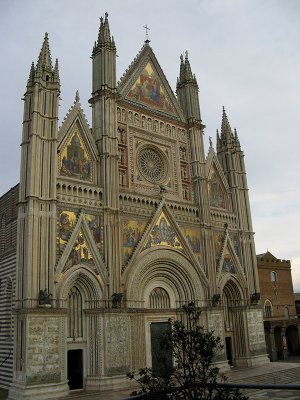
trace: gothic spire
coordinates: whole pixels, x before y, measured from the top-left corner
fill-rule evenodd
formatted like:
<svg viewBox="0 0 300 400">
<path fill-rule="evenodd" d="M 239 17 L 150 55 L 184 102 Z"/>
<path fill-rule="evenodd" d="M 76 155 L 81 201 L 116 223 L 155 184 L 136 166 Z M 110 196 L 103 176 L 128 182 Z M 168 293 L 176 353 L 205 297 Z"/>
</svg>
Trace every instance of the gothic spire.
<svg viewBox="0 0 300 400">
<path fill-rule="evenodd" d="M 108 14 L 106 11 L 105 16 L 105 18 L 101 17 L 100 20 L 100 24 L 98 36 L 98 39 L 93 49 L 93 54 L 97 52 L 100 48 L 108 48 L 114 50 L 115 50 L 115 42 L 113 36 L 111 36 L 110 31 L 108 19 Z"/>
<path fill-rule="evenodd" d="M 195 76 L 192 72 L 190 64 L 188 57 L 188 53 L 186 50 L 184 58 L 182 54 L 180 57 L 180 70 L 179 77 L 177 80 L 177 88 L 181 85 L 187 83 L 191 83 L 197 85 L 197 81 Z"/>
<path fill-rule="evenodd" d="M 39 56 L 37 64 L 37 70 L 43 71 L 44 70 L 49 71 L 47 72 L 52 72 L 52 66 L 51 55 L 49 45 L 48 37 L 48 33 L 46 31 L 43 43 Z"/>
<path fill-rule="evenodd" d="M 190 63 L 188 57 L 188 51 L 186 51 L 185 56 L 185 79 L 188 80 L 193 80 L 193 75 L 191 69 Z"/>
<path fill-rule="evenodd" d="M 222 117 L 221 130 L 221 137 L 229 137 L 233 136 L 232 133 L 232 131 L 228 120 L 224 106 L 223 107 Z"/>
</svg>

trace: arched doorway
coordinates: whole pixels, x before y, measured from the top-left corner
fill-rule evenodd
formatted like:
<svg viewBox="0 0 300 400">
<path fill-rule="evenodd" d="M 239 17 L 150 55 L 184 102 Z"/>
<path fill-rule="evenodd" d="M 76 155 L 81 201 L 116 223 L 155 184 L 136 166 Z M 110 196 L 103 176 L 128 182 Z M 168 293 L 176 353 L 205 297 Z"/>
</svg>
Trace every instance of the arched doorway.
<svg viewBox="0 0 300 400">
<path fill-rule="evenodd" d="M 299 333 L 297 327 L 293 325 L 291 325 L 287 327 L 285 331 L 287 344 L 287 348 L 289 353 L 289 355 L 296 355 L 300 354 L 299 337 Z"/>
<path fill-rule="evenodd" d="M 240 359 L 246 356 L 246 349 L 244 327 L 244 319 L 243 314 L 241 293 L 235 281 L 229 280 L 225 285 L 223 289 L 223 294 L 222 296 L 224 308 L 225 342 L 226 356 L 230 365 L 238 365 Z"/>
<path fill-rule="evenodd" d="M 101 324 L 101 317 L 98 310 L 103 298 L 103 286 L 100 277 L 95 274 L 92 270 L 81 265 L 76 265 L 66 271 L 57 291 L 58 297 L 63 299 L 64 306 L 67 310 L 65 330 L 65 353 L 67 369 L 66 374 L 70 390 L 74 390 L 88 388 L 91 381 L 100 376 L 100 363 L 93 360 L 100 360 L 101 354 L 101 349 L 98 343 L 99 339 L 97 335 L 92 335 L 91 332 L 99 332 Z"/>
</svg>

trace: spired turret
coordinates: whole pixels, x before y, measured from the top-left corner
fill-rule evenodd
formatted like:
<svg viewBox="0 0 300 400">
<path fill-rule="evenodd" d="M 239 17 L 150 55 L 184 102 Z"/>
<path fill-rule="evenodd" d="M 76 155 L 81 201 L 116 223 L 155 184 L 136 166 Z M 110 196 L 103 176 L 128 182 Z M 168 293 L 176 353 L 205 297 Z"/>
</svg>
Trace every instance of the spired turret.
<svg viewBox="0 0 300 400">
<path fill-rule="evenodd" d="M 55 359 L 55 365 L 62 365 L 64 355 L 57 345 L 59 336 L 55 336 L 54 332 L 59 332 L 64 317 L 60 317 L 53 308 L 54 278 L 54 269 L 56 258 L 57 198 L 56 194 L 58 115 L 60 88 L 58 61 L 52 66 L 48 37 L 46 33 L 36 66 L 32 63 L 30 70 L 24 101 L 23 131 L 21 153 L 21 167 L 19 193 L 17 250 L 16 295 L 15 329 L 14 340 L 14 377 L 9 393 L 9 399 L 43 399 L 43 384 L 48 398 L 57 398 L 68 394 L 68 388 L 65 377 L 60 373 L 56 375 L 52 366 Z M 43 339 L 41 343 L 33 340 L 33 333 L 38 331 Z M 51 393 L 47 388 L 48 380 L 52 379 Z M 37 361 L 34 356 L 37 352 L 44 355 Z"/>
<path fill-rule="evenodd" d="M 60 87 L 57 59 L 53 69 L 51 58 L 47 33 L 46 33 L 36 66 L 32 63 L 30 70 L 24 101 L 23 134 L 22 140 L 20 185 L 19 194 L 19 230 L 20 234 L 18 244 L 20 249 L 18 263 L 18 296 L 23 299 L 37 299 L 39 291 L 47 289 L 51 293 L 53 286 L 53 274 L 49 273 L 55 263 L 56 229 L 56 176 L 57 150 L 58 114 Z M 29 236 L 36 246 L 32 247 L 28 241 Z M 43 236 L 39 232 L 44 232 Z"/>
<path fill-rule="evenodd" d="M 98 176 L 99 180 L 98 184 L 103 189 L 104 221 L 104 241 L 106 242 L 104 258 L 110 275 L 110 294 L 121 292 L 120 285 L 121 266 L 119 257 L 116 255 L 120 254 L 119 211 L 119 178 L 118 161 L 119 157 L 117 132 L 116 125 L 116 101 L 117 97 L 116 80 L 116 48 L 114 40 L 110 33 L 108 18 L 107 12 L 105 18 L 101 18 L 98 39 L 94 46 L 92 54 L 93 66 L 93 90 L 92 97 L 89 102 L 92 106 L 93 112 L 93 132 L 100 159 Z"/>
<path fill-rule="evenodd" d="M 198 90 L 199 90 L 197 82 L 195 75 L 193 75 L 188 57 L 187 51 L 184 59 L 182 54 L 180 58 L 181 59 L 180 68 L 180 75 L 177 81 L 177 86 L 176 90 L 179 102 L 183 110 L 188 123 L 195 122 L 201 123 L 200 107 L 199 104 Z"/>
<path fill-rule="evenodd" d="M 224 107 L 223 106 L 221 128 L 221 133 L 217 132 L 217 155 L 229 185 L 233 210 L 236 214 L 239 227 L 242 237 L 243 248 L 242 253 L 242 265 L 245 265 L 246 271 L 248 275 L 250 288 L 251 293 L 258 292 L 258 278 L 256 268 L 251 267 L 256 264 L 256 259 L 250 206 L 245 165 L 244 158 L 244 154 L 241 148 L 236 128 L 233 133 L 230 124 Z"/>
</svg>

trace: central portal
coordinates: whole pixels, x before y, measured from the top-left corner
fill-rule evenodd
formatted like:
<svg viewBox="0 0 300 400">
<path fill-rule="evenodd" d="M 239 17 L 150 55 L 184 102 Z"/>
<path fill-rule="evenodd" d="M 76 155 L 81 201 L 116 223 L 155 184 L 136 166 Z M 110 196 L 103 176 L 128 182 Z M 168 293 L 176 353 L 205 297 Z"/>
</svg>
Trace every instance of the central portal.
<svg viewBox="0 0 300 400">
<path fill-rule="evenodd" d="M 68 382 L 70 390 L 82 389 L 83 387 L 83 350 L 81 349 L 77 349 L 73 350 L 68 350 L 67 355 L 67 374 Z"/>
<path fill-rule="evenodd" d="M 151 323 L 151 347 L 152 367 L 153 375 L 158 377 L 162 377 L 168 373 L 172 367 L 172 350 L 169 346 L 164 346 L 163 341 L 164 336 L 171 328 L 170 322 L 159 322 L 157 323 Z"/>
</svg>

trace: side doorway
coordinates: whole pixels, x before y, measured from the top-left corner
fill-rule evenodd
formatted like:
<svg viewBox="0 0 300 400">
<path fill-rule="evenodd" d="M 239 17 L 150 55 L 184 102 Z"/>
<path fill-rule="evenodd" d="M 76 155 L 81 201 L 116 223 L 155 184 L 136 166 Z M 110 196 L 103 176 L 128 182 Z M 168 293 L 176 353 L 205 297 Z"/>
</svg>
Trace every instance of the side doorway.
<svg viewBox="0 0 300 400">
<path fill-rule="evenodd" d="M 70 390 L 83 389 L 83 350 L 81 349 L 71 349 L 73 350 L 68 350 L 67 355 L 67 377 Z"/>
</svg>

